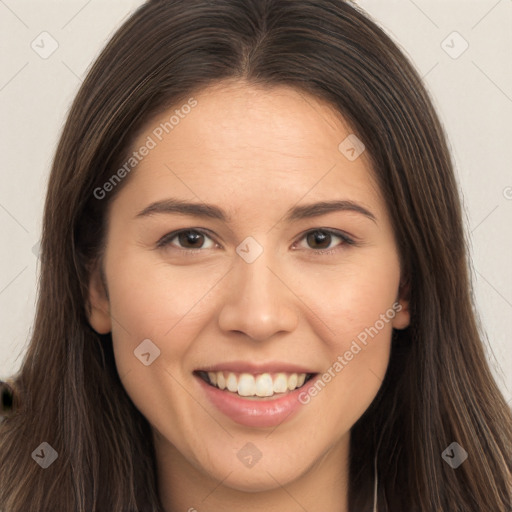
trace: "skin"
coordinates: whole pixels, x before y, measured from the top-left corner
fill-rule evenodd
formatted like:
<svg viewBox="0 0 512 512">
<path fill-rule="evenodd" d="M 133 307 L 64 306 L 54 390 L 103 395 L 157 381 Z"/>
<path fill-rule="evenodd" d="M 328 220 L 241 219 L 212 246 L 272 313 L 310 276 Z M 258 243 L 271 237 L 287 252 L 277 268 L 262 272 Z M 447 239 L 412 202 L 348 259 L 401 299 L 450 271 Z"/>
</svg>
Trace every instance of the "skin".
<svg viewBox="0 0 512 512">
<path fill-rule="evenodd" d="M 285 86 L 264 89 L 242 82 L 224 82 L 195 95 L 198 105 L 140 162 L 110 206 L 106 247 L 102 264 L 106 290 L 98 266 L 90 278 L 90 323 L 98 333 L 112 333 L 117 369 L 127 393 L 152 426 L 157 459 L 160 497 L 166 512 L 193 510 L 213 512 L 246 511 L 347 510 L 348 454 L 351 428 L 369 406 L 380 387 L 388 365 L 392 328 L 404 329 L 410 322 L 407 295 L 402 286 L 399 257 L 393 229 L 366 154 L 351 162 L 337 147 L 352 131 L 337 113 L 325 102 Z M 258 362 L 288 361 L 322 374 L 347 350 L 360 333 L 377 321 L 399 299 L 401 309 L 335 377 L 291 419 L 274 428 L 251 428 L 239 425 L 217 410 L 205 397 L 192 371 L 205 365 L 237 360 Z M 136 215 L 151 203 L 171 197 L 214 204 L 231 216 L 231 222 L 164 212 L 136 219 Z M 293 206 L 334 199 L 352 200 L 372 212 L 376 221 L 354 211 L 339 211 L 285 223 L 281 218 Z M 177 236 L 159 249 L 156 244 L 165 234 L 187 228 L 211 230 L 195 244 Z M 263 247 L 263 254 L 249 264 L 235 252 L 238 245 L 250 235 Z M 134 355 L 135 348 L 147 337 L 160 349 L 160 356 L 146 367 Z M 358 242 L 350 246 L 334 235 L 321 245 L 306 234 L 319 228 L 339 230 Z M 246 468 L 236 454 L 249 441 L 263 454 L 257 464 Z M 140 147 L 159 123 L 168 120 L 177 106 L 153 119 L 137 137 L 133 149 Z M 334 250 L 331 254 L 316 254 L 324 247 Z"/>
</svg>

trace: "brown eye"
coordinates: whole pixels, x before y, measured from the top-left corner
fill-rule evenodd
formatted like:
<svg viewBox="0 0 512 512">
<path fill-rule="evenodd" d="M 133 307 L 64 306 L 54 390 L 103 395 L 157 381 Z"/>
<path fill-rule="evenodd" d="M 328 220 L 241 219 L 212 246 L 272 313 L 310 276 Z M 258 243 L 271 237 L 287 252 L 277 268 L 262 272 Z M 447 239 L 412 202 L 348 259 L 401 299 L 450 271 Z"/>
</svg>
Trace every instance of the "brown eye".
<svg viewBox="0 0 512 512">
<path fill-rule="evenodd" d="M 304 234 L 299 240 L 299 244 L 304 240 L 306 244 L 298 247 L 302 249 L 313 249 L 313 253 L 317 255 L 325 255 L 333 253 L 339 250 L 345 249 L 349 246 L 356 245 L 356 242 L 343 233 L 336 230 L 326 229 L 315 229 Z"/>
<path fill-rule="evenodd" d="M 179 241 L 181 246 L 185 248 L 200 248 L 204 242 L 205 237 L 203 234 L 196 231 L 184 231 L 177 235 Z"/>
<path fill-rule="evenodd" d="M 177 231 L 168 234 L 161 238 L 157 243 L 157 248 L 163 248 L 176 249 L 186 251 L 200 252 L 201 249 L 210 249 L 215 247 L 215 242 L 204 231 L 193 229 L 189 229 L 185 230 Z"/>
<path fill-rule="evenodd" d="M 307 234 L 306 239 L 311 248 L 321 249 L 325 249 L 329 247 L 332 238 L 330 233 L 322 231 L 316 230 L 318 231 L 313 231 Z"/>
</svg>

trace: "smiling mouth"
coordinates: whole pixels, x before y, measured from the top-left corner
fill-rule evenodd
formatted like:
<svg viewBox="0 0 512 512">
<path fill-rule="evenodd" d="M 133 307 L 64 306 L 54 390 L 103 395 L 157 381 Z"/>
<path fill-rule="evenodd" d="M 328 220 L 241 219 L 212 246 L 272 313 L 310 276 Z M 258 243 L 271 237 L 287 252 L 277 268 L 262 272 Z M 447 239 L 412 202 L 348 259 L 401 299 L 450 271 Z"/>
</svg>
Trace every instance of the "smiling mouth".
<svg viewBox="0 0 512 512">
<path fill-rule="evenodd" d="M 249 373 L 239 373 L 224 371 L 217 371 L 209 372 L 198 370 L 193 373 L 211 386 L 226 392 L 246 398 L 260 398 L 277 397 L 282 396 L 303 386 L 317 374 L 314 373 L 291 373 L 285 372 L 253 374 Z"/>
</svg>

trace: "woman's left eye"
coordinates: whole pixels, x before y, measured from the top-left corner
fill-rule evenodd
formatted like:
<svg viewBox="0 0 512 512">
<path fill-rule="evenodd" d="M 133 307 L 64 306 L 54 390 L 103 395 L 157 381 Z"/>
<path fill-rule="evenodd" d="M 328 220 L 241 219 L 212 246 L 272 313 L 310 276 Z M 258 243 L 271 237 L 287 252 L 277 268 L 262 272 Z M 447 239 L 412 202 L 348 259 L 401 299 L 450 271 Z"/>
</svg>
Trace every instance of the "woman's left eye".
<svg viewBox="0 0 512 512">
<path fill-rule="evenodd" d="M 214 248 L 218 245 L 205 231 L 197 229 L 187 229 L 170 233 L 161 238 L 157 243 L 157 248 L 172 246 L 176 245 L 172 242 L 176 239 L 179 243 L 178 249 L 187 252 L 200 252 L 200 249 L 210 249 Z M 304 233 L 297 241 L 305 240 L 307 244 L 313 244 L 315 247 L 308 247 L 318 254 L 329 254 L 337 250 L 339 246 L 350 245 L 355 245 L 354 241 L 344 233 L 329 229 L 322 229 L 318 228 Z M 332 246 L 332 243 L 337 239 L 342 242 Z M 296 248 L 297 242 L 294 242 L 294 249 Z"/>
<path fill-rule="evenodd" d="M 343 246 L 355 245 L 355 241 L 344 233 L 335 230 L 318 228 L 318 229 L 307 231 L 299 240 L 306 240 L 307 243 L 316 245 L 314 253 L 321 255 L 325 255 L 330 254 L 338 250 Z M 336 244 L 335 246 L 331 245 L 334 240 L 335 239 L 341 240 L 341 243 Z"/>
</svg>

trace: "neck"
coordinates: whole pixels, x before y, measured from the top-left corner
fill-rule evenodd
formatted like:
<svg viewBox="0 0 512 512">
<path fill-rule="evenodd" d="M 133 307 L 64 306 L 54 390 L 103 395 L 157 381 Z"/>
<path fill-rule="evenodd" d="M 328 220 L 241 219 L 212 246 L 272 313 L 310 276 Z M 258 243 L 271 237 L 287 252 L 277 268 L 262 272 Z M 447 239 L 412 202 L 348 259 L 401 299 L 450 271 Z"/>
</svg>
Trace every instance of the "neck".
<svg viewBox="0 0 512 512">
<path fill-rule="evenodd" d="M 228 512 L 242 510 L 246 512 L 254 512 L 264 510 L 268 512 L 297 512 L 297 510 L 321 510 L 325 512 L 348 512 L 348 472 L 349 434 L 337 445 L 329 449 L 297 478 L 291 481 L 279 481 L 267 471 L 271 478 L 271 485 L 262 485 L 261 490 L 249 492 L 236 489 L 230 486 L 230 477 L 235 470 L 225 475 L 220 475 L 218 480 L 191 463 L 170 443 L 158 434 L 154 432 L 155 449 L 157 462 L 159 497 L 165 512 Z"/>
</svg>

